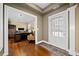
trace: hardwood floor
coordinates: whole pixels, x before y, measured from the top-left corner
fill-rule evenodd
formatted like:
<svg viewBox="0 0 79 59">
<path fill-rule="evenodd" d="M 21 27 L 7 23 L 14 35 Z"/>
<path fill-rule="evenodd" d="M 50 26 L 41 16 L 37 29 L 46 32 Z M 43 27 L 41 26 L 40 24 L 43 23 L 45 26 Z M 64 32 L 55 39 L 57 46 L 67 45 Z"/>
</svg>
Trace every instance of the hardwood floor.
<svg viewBox="0 0 79 59">
<path fill-rule="evenodd" d="M 15 39 L 10 39 L 9 42 L 9 55 L 7 56 L 70 56 L 67 51 L 64 50 L 59 48 L 45 43 L 41 43 L 37 45 L 35 43 L 31 42 L 30 44 L 28 40 L 26 40 L 18 42 L 14 42 L 13 40 Z"/>
<path fill-rule="evenodd" d="M 57 47 L 43 42 L 44 43 L 40 43 L 39 45 L 49 50 L 49 51 L 53 51 L 55 56 L 72 56 L 68 53 L 69 52 L 65 50 Z"/>
<path fill-rule="evenodd" d="M 9 42 L 9 55 L 7 56 L 48 56 L 55 55 L 54 52 L 50 51 L 47 49 L 39 45 L 35 45 L 35 43 L 29 43 L 27 40 L 19 42 L 14 42 L 13 39 L 10 39 Z"/>
</svg>

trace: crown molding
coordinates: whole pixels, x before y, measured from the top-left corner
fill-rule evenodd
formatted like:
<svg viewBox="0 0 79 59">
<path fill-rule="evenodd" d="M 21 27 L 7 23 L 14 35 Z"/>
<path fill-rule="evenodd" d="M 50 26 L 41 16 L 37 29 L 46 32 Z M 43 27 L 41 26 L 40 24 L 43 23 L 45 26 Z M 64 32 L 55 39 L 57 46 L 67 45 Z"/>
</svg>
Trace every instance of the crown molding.
<svg viewBox="0 0 79 59">
<path fill-rule="evenodd" d="M 37 4 L 31 3 L 27 3 L 25 4 L 32 8 L 37 10 L 38 11 L 42 13 L 40 14 L 43 14 L 49 12 L 50 10 L 54 10 L 58 8 L 65 3 L 51 3 L 46 7 L 43 9 L 36 5 Z"/>
<path fill-rule="evenodd" d="M 33 14 L 36 13 L 34 14 L 38 14 L 42 16 L 42 13 L 39 11 L 31 7 L 30 7 L 24 3 L 4 3 L 4 5 L 7 5 L 21 10 L 25 11 L 28 10 L 26 11 L 31 11 Z"/>
<path fill-rule="evenodd" d="M 46 7 L 43 9 L 39 7 L 33 3 L 4 3 L 10 6 L 16 7 L 16 5 L 18 9 L 18 6 L 22 8 L 20 9 L 24 8 L 22 9 L 28 9 L 26 10 L 32 11 L 37 14 L 40 14 L 42 16 L 45 14 L 49 13 L 58 9 L 63 6 L 68 5 L 68 3 L 51 3 Z M 56 8 L 55 6 L 56 4 Z M 58 5 L 60 6 L 57 6 Z"/>
<path fill-rule="evenodd" d="M 37 10 L 38 11 L 42 13 L 42 9 L 38 6 L 32 3 L 24 3 L 27 5 L 32 8 Z"/>
</svg>

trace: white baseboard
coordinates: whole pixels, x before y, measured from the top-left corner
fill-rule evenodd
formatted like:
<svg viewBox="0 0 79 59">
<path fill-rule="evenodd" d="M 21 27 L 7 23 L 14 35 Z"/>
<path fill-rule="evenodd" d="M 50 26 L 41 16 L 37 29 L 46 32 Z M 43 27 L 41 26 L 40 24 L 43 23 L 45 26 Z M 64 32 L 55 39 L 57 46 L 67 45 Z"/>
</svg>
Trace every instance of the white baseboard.
<svg viewBox="0 0 79 59">
<path fill-rule="evenodd" d="M 48 42 L 44 40 L 42 40 L 38 42 L 36 43 L 38 44 L 43 42 L 48 44 Z"/>
<path fill-rule="evenodd" d="M 36 43 L 38 44 L 43 42 L 43 40 L 42 40 L 38 42 Z"/>
<path fill-rule="evenodd" d="M 42 42 L 49 44 L 47 41 L 43 40 Z"/>
</svg>

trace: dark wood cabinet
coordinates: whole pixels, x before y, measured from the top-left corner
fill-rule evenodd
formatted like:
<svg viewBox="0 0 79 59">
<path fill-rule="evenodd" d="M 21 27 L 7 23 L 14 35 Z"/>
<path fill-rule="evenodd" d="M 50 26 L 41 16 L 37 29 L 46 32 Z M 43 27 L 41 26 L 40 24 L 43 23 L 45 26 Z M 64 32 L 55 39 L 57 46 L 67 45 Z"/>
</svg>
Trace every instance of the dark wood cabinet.
<svg viewBox="0 0 79 59">
<path fill-rule="evenodd" d="M 14 40 L 15 42 L 20 41 L 20 37 L 21 39 L 20 35 L 16 35 L 15 33 L 15 39 Z"/>
<path fill-rule="evenodd" d="M 8 34 L 9 38 L 14 38 L 14 36 L 16 32 L 16 25 L 13 25 L 9 24 L 8 27 Z"/>
<path fill-rule="evenodd" d="M 28 38 L 27 39 L 28 35 L 32 34 L 33 33 L 23 32 L 25 33 L 17 32 L 15 35 L 15 40 L 14 38 L 15 43 L 17 41 L 27 40 Z"/>
</svg>

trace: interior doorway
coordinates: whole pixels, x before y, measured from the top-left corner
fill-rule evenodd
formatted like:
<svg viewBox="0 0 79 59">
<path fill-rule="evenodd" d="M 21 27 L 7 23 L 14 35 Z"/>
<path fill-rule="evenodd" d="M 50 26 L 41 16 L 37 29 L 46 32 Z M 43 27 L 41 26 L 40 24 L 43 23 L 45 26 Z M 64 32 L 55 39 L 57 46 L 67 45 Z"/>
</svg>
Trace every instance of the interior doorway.
<svg viewBox="0 0 79 59">
<path fill-rule="evenodd" d="M 5 44 L 6 44 L 5 48 L 5 52 L 8 56 L 9 48 L 8 49 L 9 45 L 8 47 L 9 39 L 10 38 L 14 38 L 12 40 L 15 42 L 21 42 L 23 40 L 28 39 L 28 41 L 32 43 L 32 42 L 36 42 L 34 43 L 37 44 L 37 16 L 31 14 L 23 11 L 21 10 L 19 10 L 15 8 L 5 5 L 5 19 L 4 23 L 8 25 L 5 25 L 6 30 L 5 31 L 5 36 L 6 40 Z M 25 25 L 26 23 L 27 25 L 28 26 Z"/>
</svg>

